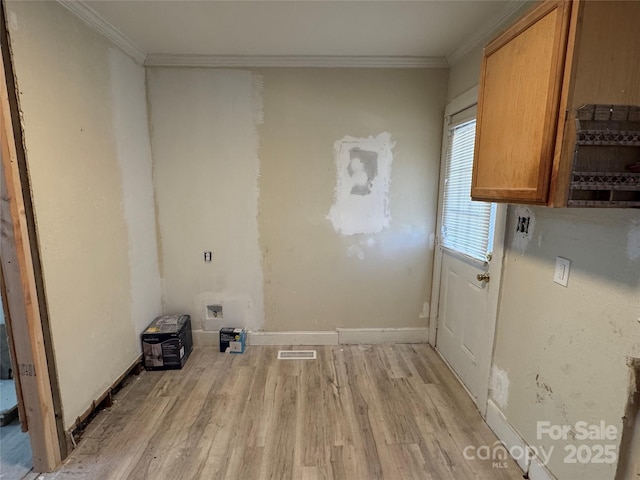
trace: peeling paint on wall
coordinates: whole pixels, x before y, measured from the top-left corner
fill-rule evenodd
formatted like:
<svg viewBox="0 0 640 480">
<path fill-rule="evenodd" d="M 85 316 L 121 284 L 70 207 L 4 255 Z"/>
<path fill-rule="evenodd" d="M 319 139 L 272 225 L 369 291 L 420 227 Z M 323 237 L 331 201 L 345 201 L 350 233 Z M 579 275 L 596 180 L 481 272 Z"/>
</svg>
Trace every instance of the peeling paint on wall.
<svg viewBox="0 0 640 480">
<path fill-rule="evenodd" d="M 514 249 L 523 253 L 527 250 L 533 236 L 535 225 L 535 214 L 529 207 L 521 206 L 517 206 L 515 209 L 515 220 L 516 218 L 515 232 L 513 236 L 512 245 Z"/>
<path fill-rule="evenodd" d="M 389 133 L 383 132 L 375 137 L 357 138 L 347 136 L 335 142 L 334 149 L 337 177 L 335 200 L 326 219 L 331 221 L 336 232 L 345 235 L 378 233 L 389 226 L 391 220 L 388 197 L 390 183 L 394 144 Z"/>
<path fill-rule="evenodd" d="M 629 228 L 627 236 L 627 256 L 630 261 L 634 261 L 640 259 L 640 221 L 636 220 L 633 220 Z"/>
<path fill-rule="evenodd" d="M 496 365 L 492 366 L 491 379 L 491 397 L 496 404 L 502 409 L 506 408 L 508 401 L 510 381 L 507 372 Z"/>
</svg>

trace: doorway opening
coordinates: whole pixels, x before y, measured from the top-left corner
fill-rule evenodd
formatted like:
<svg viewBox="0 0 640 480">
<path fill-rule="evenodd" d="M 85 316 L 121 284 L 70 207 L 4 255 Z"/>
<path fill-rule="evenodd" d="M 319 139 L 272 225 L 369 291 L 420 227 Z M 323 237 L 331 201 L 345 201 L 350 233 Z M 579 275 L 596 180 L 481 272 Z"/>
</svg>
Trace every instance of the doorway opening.
<svg viewBox="0 0 640 480">
<path fill-rule="evenodd" d="M 41 267 L 34 214 L 31 199 L 29 175 L 24 147 L 20 113 L 6 21 L 5 2 L 0 4 L 0 267 L 1 292 L 10 355 L 21 431 L 27 432 L 35 472 L 52 471 L 66 455 L 67 451 L 55 362 L 48 321 L 48 312 Z"/>
<path fill-rule="evenodd" d="M 16 355 L 10 351 L 11 340 L 9 334 L 6 309 L 3 302 L 0 311 L 0 445 L 0 471 L 3 477 L 15 479 L 23 479 L 32 468 L 32 453 L 28 433 L 23 431 L 18 414 L 18 397 L 15 376 L 17 372 L 12 359 Z"/>
</svg>

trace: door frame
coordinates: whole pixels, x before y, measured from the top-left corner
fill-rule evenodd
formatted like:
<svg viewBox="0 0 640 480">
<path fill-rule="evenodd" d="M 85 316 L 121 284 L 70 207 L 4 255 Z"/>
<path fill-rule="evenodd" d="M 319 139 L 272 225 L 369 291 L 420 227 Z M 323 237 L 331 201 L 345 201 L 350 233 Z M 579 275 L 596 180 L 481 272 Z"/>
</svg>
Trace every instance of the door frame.
<svg viewBox="0 0 640 480">
<path fill-rule="evenodd" d="M 483 342 L 489 343 L 488 348 L 483 349 L 484 355 L 479 359 L 480 381 L 480 386 L 476 400 L 478 409 L 484 418 L 486 416 L 489 393 L 491 368 L 495 343 L 495 336 L 501 286 L 504 254 L 504 241 L 506 229 L 507 204 L 496 204 L 494 235 L 492 254 L 492 259 L 488 266 L 491 277 L 491 287 L 488 293 L 487 303 L 487 312 L 489 323 Z M 446 168 L 446 156 L 448 143 L 449 119 L 453 115 L 477 104 L 479 88 L 475 86 L 451 100 L 445 110 L 441 156 L 437 217 L 434 250 L 434 264 L 432 280 L 431 302 L 429 318 L 429 344 L 436 348 L 437 344 L 437 332 L 439 320 L 439 303 L 441 286 L 442 258 L 441 240 L 440 235 L 442 224 L 442 212 L 444 192 L 444 179 Z"/>
<path fill-rule="evenodd" d="M 31 196 L 20 115 L 6 22 L 5 4 L 4 0 L 0 5 L 0 146 L 2 153 L 2 173 L 0 181 L 4 181 L 6 198 L 0 200 L 2 215 L 1 258 L 3 307 L 8 313 L 10 336 L 16 356 L 14 370 L 18 378 L 18 398 L 22 400 L 21 410 L 25 417 L 20 419 L 24 430 L 28 430 L 32 452 L 33 468 L 36 472 L 47 472 L 53 470 L 67 453 L 66 440 L 62 420 L 59 390 L 48 319 L 48 315 Z"/>
</svg>

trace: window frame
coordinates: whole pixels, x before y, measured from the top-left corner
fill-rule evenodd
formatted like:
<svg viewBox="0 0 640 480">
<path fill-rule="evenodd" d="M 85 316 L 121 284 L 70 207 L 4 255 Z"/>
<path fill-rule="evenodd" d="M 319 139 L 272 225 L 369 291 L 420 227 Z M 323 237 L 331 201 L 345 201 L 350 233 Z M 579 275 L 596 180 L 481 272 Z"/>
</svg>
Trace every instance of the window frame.
<svg viewBox="0 0 640 480">
<path fill-rule="evenodd" d="M 476 265 L 482 267 L 486 267 L 492 254 L 494 240 L 496 216 L 497 207 L 495 203 L 485 202 L 476 202 L 489 205 L 489 219 L 487 227 L 488 233 L 484 258 L 474 255 L 470 252 L 456 249 L 453 245 L 446 245 L 444 232 L 446 213 L 447 187 L 447 175 L 450 163 L 450 149 L 452 145 L 452 139 L 455 129 L 471 122 L 477 122 L 477 103 L 446 117 L 445 125 L 446 131 L 444 137 L 443 153 L 444 155 L 443 161 L 442 198 L 442 203 L 439 207 L 439 215 L 441 215 L 438 232 L 439 240 L 439 246 L 449 254 L 462 260 Z M 471 185 L 469 185 L 469 201 L 472 202 L 470 194 Z M 472 169 L 469 173 L 469 182 L 471 179 Z M 474 143 L 472 153 L 475 149 L 475 140 Z"/>
</svg>

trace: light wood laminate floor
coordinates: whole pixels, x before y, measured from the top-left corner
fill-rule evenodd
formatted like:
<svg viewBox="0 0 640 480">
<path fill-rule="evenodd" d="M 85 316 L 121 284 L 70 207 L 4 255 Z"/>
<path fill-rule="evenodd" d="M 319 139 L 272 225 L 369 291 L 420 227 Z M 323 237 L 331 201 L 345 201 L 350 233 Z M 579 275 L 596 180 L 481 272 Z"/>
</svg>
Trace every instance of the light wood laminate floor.
<svg viewBox="0 0 640 480">
<path fill-rule="evenodd" d="M 143 372 L 116 396 L 114 406 L 97 416 L 60 470 L 43 476 L 47 479 L 137 480 L 222 479 L 286 479 L 305 480 L 328 479 L 422 479 L 445 480 L 487 479 L 522 479 L 522 473 L 513 461 L 507 461 L 507 468 L 493 468 L 490 461 L 464 460 L 463 451 L 467 445 L 493 445 L 497 439 L 482 420 L 469 397 L 439 357 L 428 345 L 407 345 L 302 347 L 317 350 L 318 360 L 276 360 L 278 347 L 249 347 L 243 355 L 221 354 L 210 348 L 197 348 L 182 371 Z"/>
</svg>

